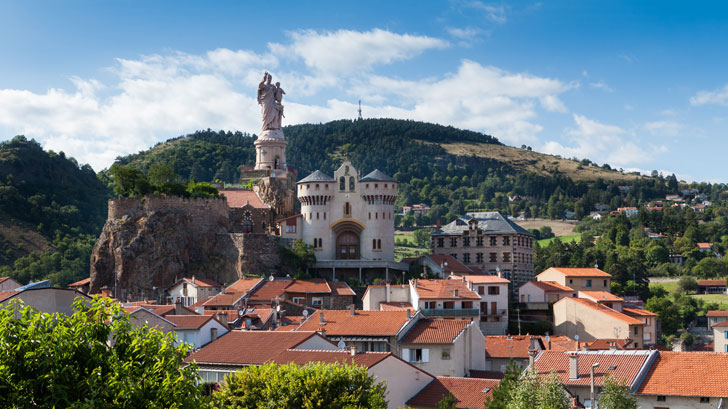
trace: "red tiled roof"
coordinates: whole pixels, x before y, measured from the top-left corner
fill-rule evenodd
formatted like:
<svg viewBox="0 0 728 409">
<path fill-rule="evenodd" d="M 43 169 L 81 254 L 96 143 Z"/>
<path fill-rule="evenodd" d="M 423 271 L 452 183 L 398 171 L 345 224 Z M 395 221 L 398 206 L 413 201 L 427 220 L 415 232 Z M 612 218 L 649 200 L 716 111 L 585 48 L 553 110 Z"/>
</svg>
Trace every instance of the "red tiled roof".
<svg viewBox="0 0 728 409">
<path fill-rule="evenodd" d="M 227 289 L 226 292 L 221 294 L 218 294 L 209 298 L 200 304 L 202 306 L 206 307 L 221 306 L 232 306 L 241 298 L 247 293 L 243 292 L 231 292 Z"/>
<path fill-rule="evenodd" d="M 318 278 L 313 278 L 311 279 L 298 279 L 290 281 L 288 286 L 284 289 L 286 293 L 331 293 L 331 289 L 327 283 L 326 279 Z"/>
<path fill-rule="evenodd" d="M 459 277 L 455 276 L 455 277 L 451 276 L 451 279 L 457 279 L 463 277 L 469 282 L 476 284 L 508 284 L 511 282 L 507 279 L 503 278 L 496 275 L 486 275 L 488 274 L 476 275 L 470 274 L 468 275 L 463 275 Z"/>
<path fill-rule="evenodd" d="M 269 208 L 253 190 L 219 190 L 219 193 L 225 196 L 228 207 L 235 208 L 240 208 L 248 204 L 255 208 Z"/>
<path fill-rule="evenodd" d="M 194 310 L 199 307 L 204 307 L 204 304 L 208 301 L 214 297 L 215 296 L 207 296 L 197 301 L 197 302 L 189 306 L 190 309 Z"/>
<path fill-rule="evenodd" d="M 9 279 L 11 277 L 0 277 L 0 284 Z"/>
<path fill-rule="evenodd" d="M 416 280 L 416 291 L 421 299 L 451 299 L 455 300 L 462 299 L 470 299 L 479 300 L 480 296 L 468 288 L 466 284 L 458 280 L 451 280 L 447 279 L 443 280 L 423 280 Z M 455 295 L 455 290 L 458 290 L 458 296 Z"/>
<path fill-rule="evenodd" d="M 355 292 L 351 289 L 347 283 L 342 281 L 336 282 L 330 282 L 328 283 L 332 290 L 332 292 L 339 296 L 356 296 Z"/>
<path fill-rule="evenodd" d="M 380 305 L 380 310 L 385 311 L 399 311 L 414 310 L 413 306 L 408 302 L 380 302 L 379 307 Z"/>
<path fill-rule="evenodd" d="M 728 310 L 710 310 L 712 311 L 708 311 L 706 315 L 708 317 L 728 317 Z"/>
<path fill-rule="evenodd" d="M 578 370 L 579 378 L 575 380 L 570 379 L 570 355 L 574 352 L 543 351 L 536 358 L 534 366 L 537 372 L 546 376 L 553 370 L 564 385 L 577 385 L 586 386 L 590 385 L 590 369 L 595 362 L 601 365 L 595 369 L 594 384 L 602 387 L 605 375 L 611 375 L 619 382 L 623 381 L 632 388 L 640 373 L 640 371 L 655 351 L 586 351 L 578 352 Z"/>
<path fill-rule="evenodd" d="M 394 355 L 389 352 L 370 352 L 358 353 L 352 357 L 349 351 L 335 350 L 312 350 L 288 349 L 275 356 L 272 361 L 279 364 L 294 363 L 300 365 L 315 362 L 352 364 L 365 367 L 370 368 L 387 358 Z"/>
<path fill-rule="evenodd" d="M 623 307 L 622 310 L 624 314 L 632 316 L 638 316 L 655 317 L 658 315 L 654 313 L 640 308 L 628 307 Z"/>
<path fill-rule="evenodd" d="M 183 278 L 183 280 L 196 286 L 201 287 L 222 287 L 222 285 L 211 279 L 201 278 L 196 278 L 192 277 L 194 278 Z"/>
<path fill-rule="evenodd" d="M 717 323 L 712 325 L 713 328 L 718 327 L 728 327 L 728 321 L 722 321 L 724 322 Z"/>
<path fill-rule="evenodd" d="M 720 353 L 696 352 L 666 352 L 660 351 L 657 359 L 650 369 L 638 390 L 638 394 L 655 395 L 687 396 L 706 397 L 728 397 L 728 354 Z"/>
<path fill-rule="evenodd" d="M 229 286 L 225 289 L 226 292 L 230 291 L 231 292 L 247 292 L 257 284 L 265 279 L 262 278 L 244 278 L 238 280 L 234 283 Z"/>
<path fill-rule="evenodd" d="M 629 348 L 633 341 L 634 340 L 628 339 L 597 339 L 588 344 L 590 350 L 610 350 L 613 343 L 618 350 L 623 350 Z"/>
<path fill-rule="evenodd" d="M 90 283 L 90 277 L 89 277 L 70 284 L 69 283 L 68 287 L 81 287 Z M 3 280 L 4 282 L 3 278 L 0 278 L 0 282 L 1 284 Z"/>
<path fill-rule="evenodd" d="M 492 389 L 498 385 L 500 381 L 499 379 L 466 378 L 459 377 L 437 377 L 406 403 L 411 406 L 430 407 L 436 407 L 441 400 L 450 393 L 457 399 L 456 408 L 482 408 L 487 397 L 492 397 Z"/>
<path fill-rule="evenodd" d="M 553 281 L 530 281 L 527 283 L 531 283 L 536 286 L 542 290 L 546 292 L 575 292 L 571 287 L 565 286 Z"/>
<path fill-rule="evenodd" d="M 188 329 L 198 329 L 200 328 L 209 321 L 214 318 L 211 316 L 199 315 L 168 315 L 163 317 L 175 325 L 175 329 L 183 330 Z"/>
<path fill-rule="evenodd" d="M 556 303 L 569 302 L 574 302 L 579 303 L 594 310 L 602 313 L 608 315 L 613 318 L 618 319 L 630 325 L 645 325 L 642 321 L 619 312 L 602 304 L 583 298 L 578 298 L 568 297 L 560 300 Z"/>
<path fill-rule="evenodd" d="M 562 351 L 571 351 L 578 350 L 578 342 L 564 335 L 550 335 L 551 348 L 549 348 L 549 341 L 546 340 L 545 337 L 540 337 L 541 341 L 543 345 L 545 350 Z"/>
<path fill-rule="evenodd" d="M 269 281 L 267 280 L 250 293 L 248 300 L 251 302 L 270 302 L 277 297 L 282 297 L 286 290 L 286 288 L 291 282 L 291 280 L 279 280 Z"/>
<path fill-rule="evenodd" d="M 18 293 L 16 292 L 18 291 L 11 290 L 7 290 L 9 291 L 0 291 L 0 301 L 2 301 Z"/>
<path fill-rule="evenodd" d="M 421 319 L 410 329 L 400 343 L 405 344 L 448 344 L 453 343 L 458 336 L 472 323 L 466 320 L 425 319 Z"/>
<path fill-rule="evenodd" d="M 356 310 L 355 315 L 351 316 L 349 310 L 327 310 L 325 311 L 316 311 L 303 323 L 299 326 L 298 330 L 303 331 L 315 331 L 324 330 L 327 336 L 340 336 L 349 335 L 372 336 L 395 336 L 405 324 L 409 321 L 406 311 L 370 311 Z M 321 325 L 319 315 L 324 313 L 325 325 Z"/>
<path fill-rule="evenodd" d="M 699 286 L 726 286 L 726 280 L 699 280 L 698 283 Z"/>
<path fill-rule="evenodd" d="M 260 365 L 272 360 L 276 356 L 289 348 L 293 348 L 312 337 L 320 337 L 314 332 L 289 332 L 267 331 L 250 331 L 232 330 L 186 358 L 186 362 L 193 361 L 200 363 L 232 364 L 243 365 Z"/>
<path fill-rule="evenodd" d="M 556 267 L 552 267 L 547 270 L 554 270 L 559 272 L 565 276 L 569 277 L 611 277 L 611 275 L 597 268 L 572 268 Z"/>
<path fill-rule="evenodd" d="M 698 248 L 703 249 L 709 249 L 711 248 L 711 244 L 710 243 L 702 242 L 701 243 L 697 243 Z"/>
<path fill-rule="evenodd" d="M 585 294 L 585 296 L 598 302 L 600 301 L 611 302 L 622 302 L 625 300 L 622 298 L 617 296 L 610 293 L 606 291 L 579 291 L 580 298 L 584 298 L 580 296 Z"/>
<path fill-rule="evenodd" d="M 430 258 L 435 264 L 442 266 L 447 261 L 447 265 L 445 268 L 446 272 L 464 273 L 472 273 L 472 270 L 451 256 L 443 254 L 429 254 L 425 256 Z"/>
<path fill-rule="evenodd" d="M 485 350 L 487 358 L 511 358 L 526 359 L 529 357 L 528 352 L 530 345 L 530 339 L 533 338 L 538 339 L 538 337 L 526 336 L 507 336 L 485 336 Z M 540 349 L 540 345 L 536 340 L 536 345 L 537 349 Z"/>
</svg>

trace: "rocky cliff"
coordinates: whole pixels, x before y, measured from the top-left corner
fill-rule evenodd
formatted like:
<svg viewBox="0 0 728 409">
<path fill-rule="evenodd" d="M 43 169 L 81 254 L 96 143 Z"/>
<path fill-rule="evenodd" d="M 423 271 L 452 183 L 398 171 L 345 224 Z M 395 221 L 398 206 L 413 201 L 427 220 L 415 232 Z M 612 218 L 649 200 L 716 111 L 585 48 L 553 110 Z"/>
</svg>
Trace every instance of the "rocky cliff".
<svg viewBox="0 0 728 409">
<path fill-rule="evenodd" d="M 160 299 L 164 291 L 179 278 L 195 276 L 201 278 L 209 278 L 223 284 L 228 284 L 236 280 L 244 273 L 252 272 L 269 274 L 275 272 L 281 262 L 276 238 L 263 234 L 230 234 L 230 214 L 224 199 L 188 199 L 173 197 L 146 197 L 142 199 L 117 199 L 109 201 L 108 218 L 91 256 L 91 292 L 96 293 L 105 285 L 115 291 L 116 297 L 123 300 Z"/>
</svg>

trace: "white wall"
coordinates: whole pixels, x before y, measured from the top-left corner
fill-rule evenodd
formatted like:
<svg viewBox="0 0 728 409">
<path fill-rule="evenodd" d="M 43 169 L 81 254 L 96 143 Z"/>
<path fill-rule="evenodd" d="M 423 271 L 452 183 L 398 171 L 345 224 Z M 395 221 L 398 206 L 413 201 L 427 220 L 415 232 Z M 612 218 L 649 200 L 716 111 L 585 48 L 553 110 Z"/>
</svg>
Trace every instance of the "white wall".
<svg viewBox="0 0 728 409">
<path fill-rule="evenodd" d="M 415 395 L 434 379 L 433 377 L 416 368 L 409 365 L 393 356 L 390 356 L 369 369 L 369 374 L 378 380 L 387 382 L 387 393 L 386 397 L 389 409 L 396 409 L 401 407 L 405 407 L 407 401 Z"/>
<path fill-rule="evenodd" d="M 700 397 L 690 397 L 668 396 L 665 397 L 665 401 L 659 402 L 657 400 L 657 396 L 651 395 L 636 395 L 638 406 L 641 409 L 667 408 L 672 409 L 688 409 L 717 408 L 720 398 L 711 397 L 709 403 L 700 403 Z"/>
</svg>

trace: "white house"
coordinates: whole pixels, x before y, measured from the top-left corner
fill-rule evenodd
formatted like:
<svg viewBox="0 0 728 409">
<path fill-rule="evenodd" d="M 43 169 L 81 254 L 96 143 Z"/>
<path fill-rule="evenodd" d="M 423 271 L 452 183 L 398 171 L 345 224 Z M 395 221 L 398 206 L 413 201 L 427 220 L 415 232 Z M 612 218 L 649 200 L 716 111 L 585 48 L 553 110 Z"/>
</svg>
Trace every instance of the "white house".
<svg viewBox="0 0 728 409">
<path fill-rule="evenodd" d="M 183 278 L 179 280 L 167 290 L 167 299 L 169 304 L 173 304 L 179 300 L 185 306 L 190 306 L 208 297 L 213 296 L 223 291 L 223 286 L 213 280 L 196 278 L 194 276 L 191 278 Z"/>
<path fill-rule="evenodd" d="M 510 281 L 504 278 L 492 275 L 462 275 L 464 276 L 451 275 L 449 279 L 460 280 L 467 283 L 469 289 L 478 294 L 480 307 L 480 329 L 486 335 L 502 335 L 506 334 L 508 327 L 508 299 Z"/>
<path fill-rule="evenodd" d="M 177 343 L 188 343 L 193 345 L 197 349 L 207 344 L 228 332 L 228 328 L 211 315 L 166 315 L 165 319 L 173 323 L 177 338 Z"/>
</svg>

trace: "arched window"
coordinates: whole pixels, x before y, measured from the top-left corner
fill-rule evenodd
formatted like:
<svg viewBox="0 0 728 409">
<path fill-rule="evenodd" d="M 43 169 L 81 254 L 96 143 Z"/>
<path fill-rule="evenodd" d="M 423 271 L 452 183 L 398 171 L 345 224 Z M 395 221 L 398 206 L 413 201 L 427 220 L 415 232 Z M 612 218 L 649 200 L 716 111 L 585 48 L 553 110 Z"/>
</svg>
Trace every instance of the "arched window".
<svg viewBox="0 0 728 409">
<path fill-rule="evenodd" d="M 352 176 L 350 176 L 349 181 L 349 189 L 350 191 L 354 191 L 355 189 L 355 178 Z"/>
<path fill-rule="evenodd" d="M 247 220 L 242 223 L 242 233 L 252 233 L 253 227 L 253 225 L 251 221 L 249 220 Z"/>
<path fill-rule="evenodd" d="M 345 178 L 346 177 L 342 176 L 340 178 L 340 189 L 341 191 L 345 190 L 346 186 L 345 187 L 346 183 Z"/>
</svg>

